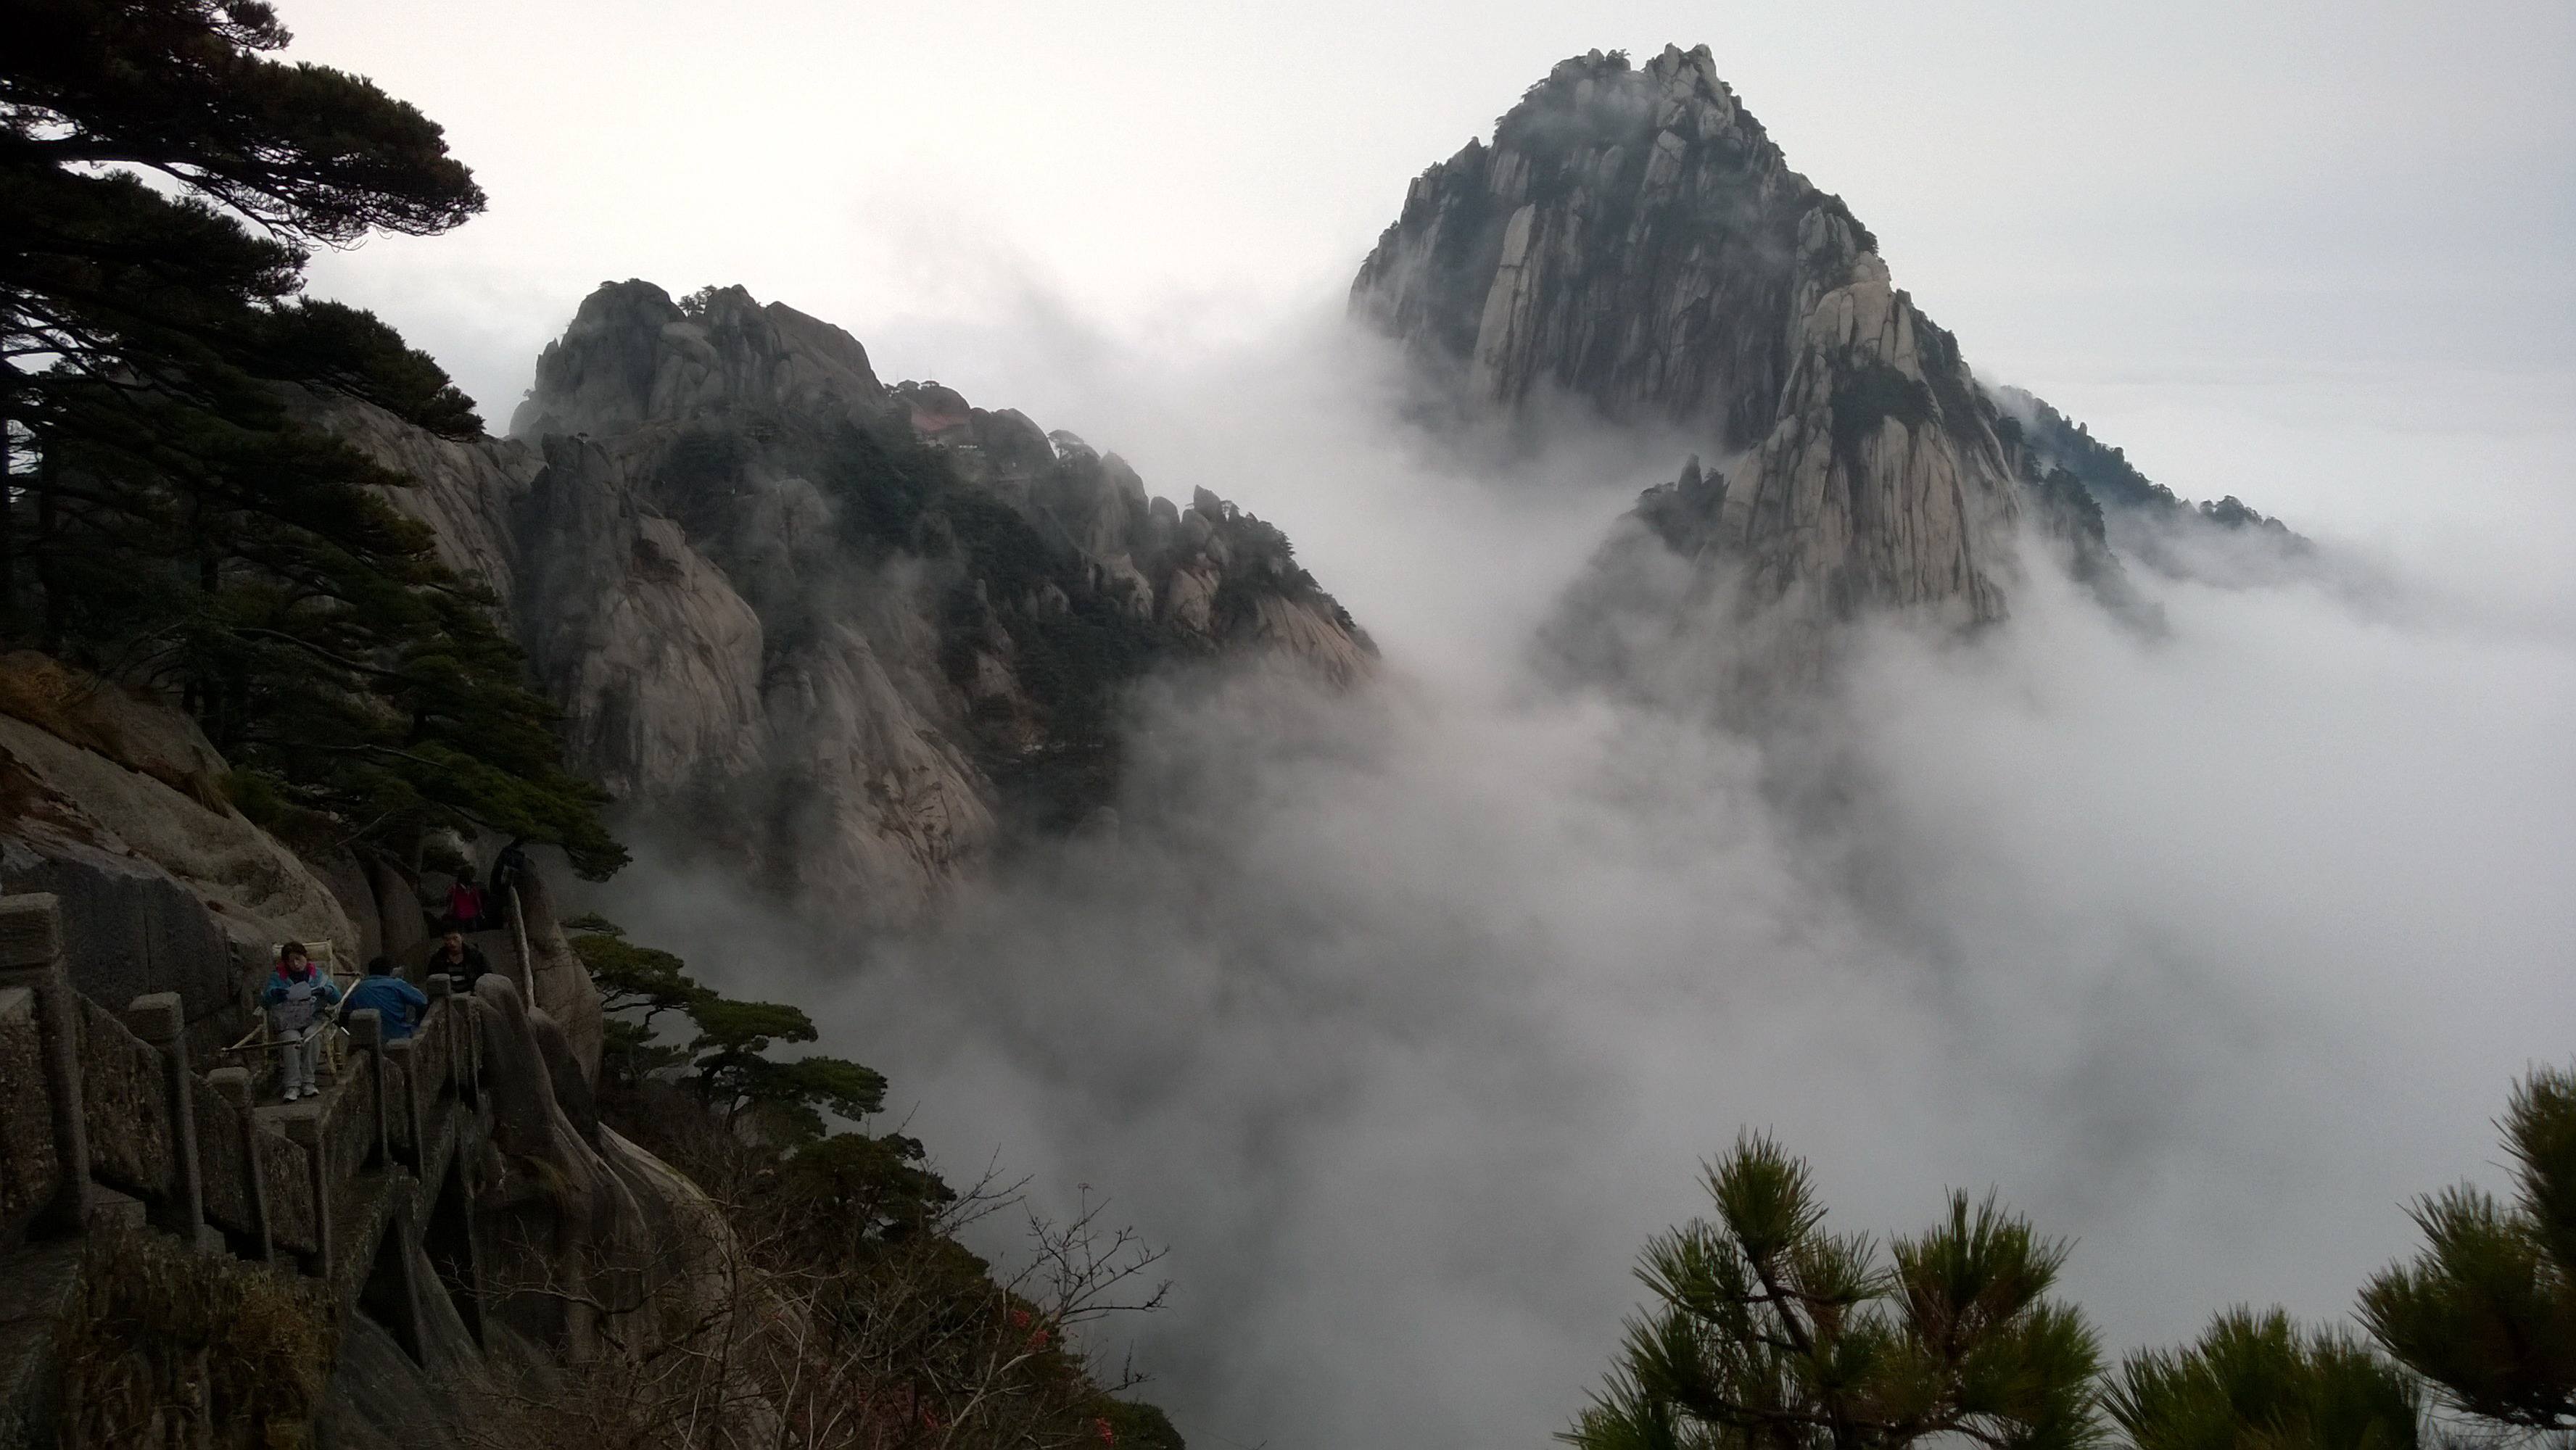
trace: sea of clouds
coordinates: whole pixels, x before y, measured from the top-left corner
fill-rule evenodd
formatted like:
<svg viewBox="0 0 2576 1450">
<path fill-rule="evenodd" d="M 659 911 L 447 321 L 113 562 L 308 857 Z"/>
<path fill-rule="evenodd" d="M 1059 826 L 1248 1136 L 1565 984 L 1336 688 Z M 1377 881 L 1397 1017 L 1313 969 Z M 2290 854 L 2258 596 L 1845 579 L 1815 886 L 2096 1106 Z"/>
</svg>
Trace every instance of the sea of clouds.
<svg viewBox="0 0 2576 1450">
<path fill-rule="evenodd" d="M 1636 492 L 1678 468 L 1669 439 L 1564 434 L 1546 451 L 1456 447 L 1405 421 L 1392 358 L 1325 323 L 1212 351 L 1120 346 L 1046 316 L 977 336 L 897 330 L 870 340 L 888 377 L 926 373 L 1125 454 L 1163 495 L 1204 485 L 1281 525 L 1383 650 L 1382 678 L 1337 698 L 1270 670 L 1153 680 L 1136 693 L 1118 829 L 1027 856 L 965 891 L 937 928 L 897 940 L 800 934 L 716 882 L 639 864 L 600 904 L 725 987 L 808 1004 L 834 1050 L 887 1072 L 897 1120 L 960 1178 L 996 1161 L 1059 1212 L 1087 1191 L 1169 1250 L 1170 1308 L 1105 1328 L 1099 1348 L 1132 1351 L 1194 1445 L 1420 1450 L 1546 1443 L 1598 1379 L 1637 1291 L 1626 1270 L 1647 1234 L 1698 1209 L 1697 1165 L 1750 1126 L 1810 1157 L 1839 1226 L 1884 1234 L 1923 1227 L 1948 1187 L 1989 1188 L 2075 1246 L 2066 1284 L 2118 1348 L 2178 1339 L 2238 1301 L 2339 1317 L 2364 1274 L 2410 1247 L 2405 1199 L 2460 1177 L 2500 1183 L 2491 1119 L 2516 1073 L 2576 1048 L 2576 605 L 2563 584 L 2576 536 L 2564 380 L 2514 429 L 2485 414 L 2399 407 L 2424 380 L 2317 384 L 2289 421 L 2196 381 L 2119 396 L 2142 408 L 2198 409 L 2234 435 L 2225 488 L 2158 475 L 2189 496 L 2236 491 L 2316 539 L 2323 562 L 2247 586 L 2132 572 L 2164 627 L 2122 623 L 2032 555 L 2007 624 L 1965 641 L 1880 628 L 1859 638 L 1827 712 L 1757 744 L 1683 702 L 1566 681 L 1534 643 Z"/>
</svg>

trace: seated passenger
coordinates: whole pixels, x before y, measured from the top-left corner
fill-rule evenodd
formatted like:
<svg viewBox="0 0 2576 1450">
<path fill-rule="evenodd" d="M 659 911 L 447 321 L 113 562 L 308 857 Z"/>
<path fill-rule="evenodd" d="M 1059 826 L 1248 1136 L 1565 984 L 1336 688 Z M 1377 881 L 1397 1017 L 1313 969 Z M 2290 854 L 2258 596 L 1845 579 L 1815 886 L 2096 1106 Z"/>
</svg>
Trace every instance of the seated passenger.
<svg viewBox="0 0 2576 1450">
<path fill-rule="evenodd" d="M 301 942 L 288 942 L 282 945 L 274 972 L 262 990 L 260 1000 L 267 1011 L 271 1028 L 280 1041 L 283 1100 L 290 1103 L 319 1092 L 317 1078 L 327 1008 L 339 1002 L 342 995 L 326 974 L 318 971 Z"/>
</svg>

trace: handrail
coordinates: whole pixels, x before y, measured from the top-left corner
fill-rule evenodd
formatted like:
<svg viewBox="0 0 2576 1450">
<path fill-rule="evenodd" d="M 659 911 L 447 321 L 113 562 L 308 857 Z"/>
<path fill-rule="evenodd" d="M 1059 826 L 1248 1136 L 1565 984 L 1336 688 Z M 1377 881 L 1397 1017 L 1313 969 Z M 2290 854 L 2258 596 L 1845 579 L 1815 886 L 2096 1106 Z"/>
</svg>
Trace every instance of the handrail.
<svg viewBox="0 0 2576 1450">
<path fill-rule="evenodd" d="M 296 1106 L 256 1106 L 248 1070 L 232 1065 L 200 1077 L 189 1064 L 183 1005 L 177 993 L 148 993 L 114 1013 L 72 986 L 54 896 L 0 895 L 0 1069 L 39 1136 L 0 1135 L 0 1273 L 19 1251 L 86 1235 L 103 1215 L 135 1214 L 204 1252 L 230 1254 L 321 1278 L 343 1312 L 367 1289 L 384 1234 L 423 1244 L 436 1195 L 454 1166 L 472 1161 L 476 1136 L 487 1131 L 476 1016 L 443 973 L 428 979 L 430 1004 L 412 1036 L 388 1044 L 377 1012 L 357 1011 L 343 1030 L 355 1046 L 328 1090 Z M 0 1344 L 0 1352 L 51 1354 L 44 1339 Z"/>
<path fill-rule="evenodd" d="M 513 881 L 508 885 L 509 911 L 519 968 L 520 986 L 526 1001 L 532 1006 L 537 1002 L 533 972 L 533 961 L 527 933 L 525 913 L 517 883 Z"/>
</svg>

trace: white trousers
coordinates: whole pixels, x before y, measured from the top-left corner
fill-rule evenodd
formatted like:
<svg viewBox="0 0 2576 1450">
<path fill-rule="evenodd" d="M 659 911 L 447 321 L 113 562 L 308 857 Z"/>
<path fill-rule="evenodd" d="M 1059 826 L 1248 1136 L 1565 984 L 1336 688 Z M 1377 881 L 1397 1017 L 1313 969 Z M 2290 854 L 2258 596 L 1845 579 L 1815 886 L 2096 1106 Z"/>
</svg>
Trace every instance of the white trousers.
<svg viewBox="0 0 2576 1450">
<path fill-rule="evenodd" d="M 286 1091 L 299 1092 L 317 1088 L 317 1076 L 323 1041 L 323 1030 L 318 1025 L 307 1029 L 300 1039 L 291 1038 L 282 1050 L 282 1086 Z"/>
</svg>

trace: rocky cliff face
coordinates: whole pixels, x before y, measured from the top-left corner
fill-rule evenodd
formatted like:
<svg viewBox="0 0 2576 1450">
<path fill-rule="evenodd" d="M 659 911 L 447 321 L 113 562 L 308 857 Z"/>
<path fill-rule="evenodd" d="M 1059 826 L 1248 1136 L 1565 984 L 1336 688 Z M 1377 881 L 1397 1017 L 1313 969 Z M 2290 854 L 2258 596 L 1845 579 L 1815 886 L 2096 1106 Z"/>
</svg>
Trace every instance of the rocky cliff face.
<svg viewBox="0 0 2576 1450">
<path fill-rule="evenodd" d="M 100 1000 L 122 1003 L 145 992 L 177 991 L 186 1022 L 213 1024 L 201 1047 L 235 1029 L 244 984 L 266 968 L 276 943 L 288 939 L 329 940 L 369 950 L 351 905 L 318 870 L 257 827 L 225 800 L 227 766 L 186 717 L 31 651 L 0 655 L 0 890 L 57 895 L 66 946 L 85 969 L 79 985 Z"/>
<path fill-rule="evenodd" d="M 438 528 L 452 562 L 480 573 L 502 598 L 541 685 L 565 710 L 573 763 L 624 799 L 629 828 L 731 860 L 774 887 L 810 890 L 881 922 L 910 920 L 1013 831 L 1065 828 L 1107 804 L 1115 780 L 1119 691 L 1148 668 L 1198 658 L 1255 653 L 1345 684 L 1372 667 L 1366 637 L 1294 560 L 1284 535 L 1202 489 L 1185 505 L 1152 496 L 1125 462 L 1012 411 L 989 411 L 934 383 L 882 384 L 859 343 L 838 328 L 733 288 L 675 300 L 648 282 L 602 286 L 543 358 L 510 440 L 442 443 L 361 408 L 333 411 L 329 424 L 421 481 L 401 502 Z"/>
<path fill-rule="evenodd" d="M 1475 141 L 1419 178 L 1352 286 L 1353 314 L 1403 342 L 1432 390 L 1462 412 L 1542 428 L 1567 401 L 1613 424 L 1678 432 L 1698 457 L 1626 520 L 1576 603 L 1630 615 L 1596 636 L 1633 638 L 1715 607 L 1738 625 L 1760 615 L 1764 671 L 1811 672 L 1830 623 L 1872 608 L 1898 608 L 1965 625 L 2001 618 L 2016 568 L 2016 530 L 2024 524 L 2107 603 L 2146 618 L 2119 565 L 2122 551 L 2162 572 L 2209 572 L 2208 560 L 2297 552 L 2295 536 L 2234 500 L 2194 508 L 2146 481 L 2119 455 L 2030 395 L 1980 386 L 1953 339 L 1895 287 L 1873 237 L 1842 202 L 1798 174 L 1716 73 L 1709 50 L 1668 48 L 1641 67 L 1600 51 L 1562 62 L 1497 123 L 1491 144 Z M 1691 587 L 1638 598 L 1639 548 L 1680 554 L 1699 569 Z M 2214 533 L 2241 536 L 2228 551 L 2200 547 Z"/>
<path fill-rule="evenodd" d="M 1745 587 L 1761 602 L 1796 597 L 1809 613 L 1838 616 L 1867 605 L 1924 606 L 1968 622 L 2003 613 L 2009 533 L 2020 509 L 2014 466 L 1955 342 L 1894 288 L 1872 237 L 1841 202 L 1798 175 L 1721 80 L 1704 48 L 1668 49 L 1641 68 L 1599 51 L 1561 63 L 1498 123 L 1492 145 L 1474 143 L 1419 178 L 1353 287 L 1354 312 L 1397 337 L 1470 409 L 1527 412 L 1551 394 L 1570 395 L 1615 422 L 1670 426 L 1732 466 L 1694 479 L 1655 518 L 1675 549 L 1740 561 Z"/>
</svg>

